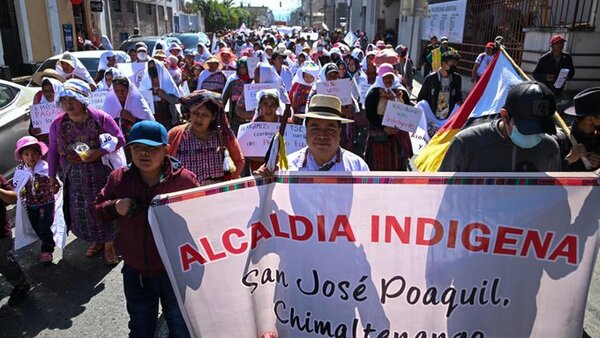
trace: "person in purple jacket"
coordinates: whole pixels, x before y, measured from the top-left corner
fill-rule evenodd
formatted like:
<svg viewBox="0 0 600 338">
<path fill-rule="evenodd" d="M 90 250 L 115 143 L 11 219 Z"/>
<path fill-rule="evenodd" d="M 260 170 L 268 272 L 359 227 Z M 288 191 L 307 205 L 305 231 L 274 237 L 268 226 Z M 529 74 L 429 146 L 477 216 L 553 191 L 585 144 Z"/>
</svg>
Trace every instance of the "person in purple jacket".
<svg viewBox="0 0 600 338">
<path fill-rule="evenodd" d="M 100 148 L 100 134 L 108 133 L 117 139 L 117 149 L 123 146 L 125 142 L 121 130 L 111 116 L 88 105 L 91 94 L 91 90 L 86 82 L 76 79 L 65 81 L 63 88 L 58 94 L 57 104 L 64 111 L 55 119 L 50 128 L 48 160 L 50 183 L 56 193 L 59 187 L 56 175 L 59 165 L 65 176 L 63 194 L 65 220 L 70 230 L 79 238 L 93 243 L 86 251 L 86 256 L 93 257 L 104 248 L 104 256 L 107 264 L 113 265 L 118 263 L 118 258 L 114 249 L 113 243 L 117 230 L 115 222 L 97 222 L 88 211 L 88 207 L 105 184 L 112 169 L 102 163 L 102 158 L 108 152 Z"/>
</svg>

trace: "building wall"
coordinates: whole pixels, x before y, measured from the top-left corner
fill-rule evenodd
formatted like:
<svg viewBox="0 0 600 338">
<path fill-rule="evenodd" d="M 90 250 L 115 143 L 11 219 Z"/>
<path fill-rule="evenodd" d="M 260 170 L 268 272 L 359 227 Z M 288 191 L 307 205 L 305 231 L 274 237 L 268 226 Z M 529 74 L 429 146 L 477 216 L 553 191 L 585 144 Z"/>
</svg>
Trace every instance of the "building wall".
<svg viewBox="0 0 600 338">
<path fill-rule="evenodd" d="M 358 0 L 347 0 L 348 8 L 348 12 L 349 30 L 354 31 L 358 30 L 362 30 L 362 20 L 361 15 L 362 1 Z"/>
<path fill-rule="evenodd" d="M 74 18 L 71 3 L 69 0 L 56 0 L 57 5 L 58 9 L 59 21 L 61 26 L 59 28 L 60 31 L 62 51 L 66 50 L 64 39 L 64 36 L 62 32 L 62 24 L 71 24 L 74 28 Z M 73 38 L 76 39 L 75 32 Z M 76 46 L 76 42 L 75 43 Z"/>
<path fill-rule="evenodd" d="M 30 39 L 32 48 L 32 57 L 34 63 L 41 62 L 52 55 L 48 24 L 48 14 L 46 10 L 46 6 L 41 6 L 39 1 L 33 0 L 26 0 L 25 2 L 26 6 L 29 26 Z"/>
</svg>

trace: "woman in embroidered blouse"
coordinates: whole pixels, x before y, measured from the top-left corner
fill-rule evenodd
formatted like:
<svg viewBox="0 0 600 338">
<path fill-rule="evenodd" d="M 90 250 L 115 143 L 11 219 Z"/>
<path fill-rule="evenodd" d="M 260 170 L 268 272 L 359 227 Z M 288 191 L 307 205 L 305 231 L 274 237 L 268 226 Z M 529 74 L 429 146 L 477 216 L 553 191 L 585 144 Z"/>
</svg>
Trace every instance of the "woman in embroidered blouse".
<svg viewBox="0 0 600 338">
<path fill-rule="evenodd" d="M 230 120 L 232 129 L 236 135 L 240 125 L 246 122 L 236 115 L 237 103 L 244 94 L 244 85 L 253 82 L 249 75 L 247 65 L 247 57 L 242 57 L 237 62 L 236 73 L 231 75 L 228 79 L 223 91 L 222 99 L 225 106 L 229 100 L 229 111 L 228 117 Z"/>
<path fill-rule="evenodd" d="M 228 121 L 223 109 L 223 105 L 220 94 L 205 90 L 200 90 L 181 98 L 182 109 L 187 110 L 190 117 L 190 122 L 176 127 L 170 130 L 168 135 L 170 144 L 169 155 L 178 158 L 187 169 L 195 173 L 199 182 L 203 185 L 239 178 L 244 165 L 244 161 L 239 144 L 229 125 Z"/>
<path fill-rule="evenodd" d="M 96 221 L 90 213 L 88 208 L 107 181 L 111 168 L 103 164 L 101 158 L 108 153 L 100 147 L 100 134 L 107 133 L 115 137 L 118 141 L 116 148 L 122 147 L 125 141 L 120 129 L 111 116 L 104 112 L 88 106 L 91 92 L 88 84 L 78 78 L 66 81 L 58 95 L 58 103 L 65 112 L 58 115 L 50 127 L 48 160 L 50 181 L 55 194 L 59 187 L 55 176 L 60 165 L 65 176 L 64 201 L 64 212 L 67 225 L 77 237 L 93 243 L 86 251 L 86 256 L 91 257 L 95 255 L 103 249 L 107 264 L 117 264 L 118 260 L 113 247 L 113 241 L 117 233 L 116 223 L 104 223 Z M 79 154 L 75 151 L 74 145 L 79 142 L 87 144 L 90 149 L 86 152 Z"/>
</svg>

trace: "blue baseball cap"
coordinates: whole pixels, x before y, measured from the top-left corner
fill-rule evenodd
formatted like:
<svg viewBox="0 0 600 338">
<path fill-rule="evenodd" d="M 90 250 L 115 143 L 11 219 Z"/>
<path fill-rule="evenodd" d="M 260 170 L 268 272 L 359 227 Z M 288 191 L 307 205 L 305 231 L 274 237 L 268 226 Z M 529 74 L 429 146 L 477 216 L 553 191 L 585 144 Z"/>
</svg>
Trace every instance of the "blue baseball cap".
<svg viewBox="0 0 600 338">
<path fill-rule="evenodd" d="M 128 146 L 134 144 L 142 144 L 147 145 L 152 147 L 156 147 L 168 144 L 168 138 L 166 129 L 161 123 L 154 121 L 144 120 L 146 121 L 141 121 L 134 124 L 130 132 L 129 142 L 125 145 Z"/>
</svg>

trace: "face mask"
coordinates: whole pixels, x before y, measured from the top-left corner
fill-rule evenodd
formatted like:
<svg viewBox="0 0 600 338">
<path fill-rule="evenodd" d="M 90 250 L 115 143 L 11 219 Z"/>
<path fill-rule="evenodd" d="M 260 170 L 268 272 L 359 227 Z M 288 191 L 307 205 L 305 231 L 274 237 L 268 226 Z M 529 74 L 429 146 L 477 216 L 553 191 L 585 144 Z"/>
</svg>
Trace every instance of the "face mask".
<svg viewBox="0 0 600 338">
<path fill-rule="evenodd" d="M 450 74 L 454 74 L 456 72 L 457 68 L 457 66 L 450 66 L 448 70 L 446 71 Z"/>
<path fill-rule="evenodd" d="M 137 52 L 137 58 L 138 60 L 142 60 L 143 61 L 147 59 L 147 53 L 143 52 L 139 52 L 138 54 Z"/>
<path fill-rule="evenodd" d="M 517 130 L 516 126 L 513 125 L 512 130 L 510 137 L 511 141 L 520 148 L 527 149 L 533 148 L 541 142 L 544 136 L 544 134 L 525 135 L 521 133 Z"/>
</svg>

